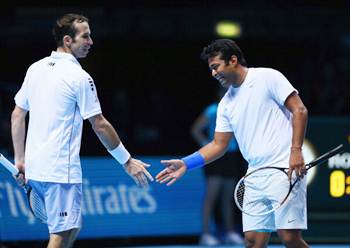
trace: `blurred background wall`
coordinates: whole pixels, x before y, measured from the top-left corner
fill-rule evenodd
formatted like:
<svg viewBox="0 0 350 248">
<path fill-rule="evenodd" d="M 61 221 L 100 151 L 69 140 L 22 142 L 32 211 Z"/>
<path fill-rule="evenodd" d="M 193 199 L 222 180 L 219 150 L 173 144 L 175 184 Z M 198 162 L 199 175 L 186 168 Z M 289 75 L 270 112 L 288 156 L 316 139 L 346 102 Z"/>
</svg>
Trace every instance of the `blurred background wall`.
<svg viewBox="0 0 350 248">
<path fill-rule="evenodd" d="M 283 1 L 165 1 L 127 1 L 123 3 L 116 1 L 32 1 L 1 1 L 0 30 L 0 94 L 1 129 L 7 128 L 10 112 L 14 105 L 12 98 L 20 86 L 29 65 L 37 60 L 49 55 L 55 47 L 51 34 L 52 25 L 58 16 L 68 12 L 82 13 L 89 17 L 94 44 L 87 59 L 81 60 L 82 66 L 94 77 L 104 114 L 116 127 L 126 144 L 134 152 L 141 155 L 178 154 L 186 153 L 196 146 L 188 133 L 189 125 L 204 106 L 215 100 L 216 81 L 212 79 L 206 65 L 199 57 L 202 48 L 212 40 L 219 37 L 214 29 L 219 21 L 231 21 L 240 25 L 241 34 L 235 39 L 244 51 L 249 67 L 270 67 L 280 70 L 300 92 L 302 98 L 309 110 L 311 116 L 344 116 L 349 114 L 350 57 L 349 4 L 338 1 L 294 1 L 290 4 Z M 83 140 L 82 155 L 104 155 L 105 151 L 101 145 L 94 146 L 98 142 L 91 130 L 86 128 Z M 0 140 L 0 147 L 8 146 L 9 137 Z M 9 132 L 1 132 L 4 137 Z"/>
<path fill-rule="evenodd" d="M 242 49 L 250 67 L 271 67 L 281 71 L 299 91 L 301 97 L 308 109 L 311 119 L 307 138 L 316 143 L 319 152 L 324 152 L 334 144 L 349 141 L 350 86 L 350 5 L 348 1 L 322 1 L 310 0 L 289 2 L 285 1 L 196 1 L 192 0 L 182 1 L 171 0 L 167 1 L 29 1 L 0 1 L 0 151 L 11 156 L 10 115 L 14 105 L 13 97 L 22 84 L 28 65 L 48 55 L 56 48 L 50 31 L 57 17 L 68 12 L 80 13 L 89 17 L 94 44 L 88 57 L 80 61 L 82 66 L 94 78 L 104 115 L 116 128 L 126 146 L 134 154 L 141 156 L 170 156 L 187 154 L 198 148 L 189 134 L 190 125 L 203 108 L 216 99 L 217 82 L 211 76 L 207 66 L 199 57 L 203 47 L 212 40 L 220 37 L 216 31 L 217 23 L 227 21 L 239 26 L 240 33 L 234 38 Z M 323 237 L 334 242 L 348 241 L 345 231 L 331 239 L 322 232 L 330 221 L 344 231 L 350 219 L 349 211 L 350 179 L 336 199 L 328 193 L 329 179 L 333 169 L 340 169 L 349 175 L 349 159 L 345 156 L 327 166 L 322 177 L 328 184 L 320 183 L 310 187 L 311 192 L 320 192 L 320 186 L 326 200 L 311 197 L 311 221 L 313 228 L 310 235 L 316 240 Z M 108 156 L 87 122 L 85 124 L 81 154 L 85 156 Z M 151 189 L 154 199 L 165 192 L 157 186 Z M 329 217 L 329 213 L 334 213 L 333 208 L 342 213 L 338 216 Z M 187 186 L 183 183 L 178 185 L 185 191 Z M 92 179 L 95 175 L 93 171 L 87 173 Z M 160 170 L 156 167 L 153 174 Z"/>
</svg>

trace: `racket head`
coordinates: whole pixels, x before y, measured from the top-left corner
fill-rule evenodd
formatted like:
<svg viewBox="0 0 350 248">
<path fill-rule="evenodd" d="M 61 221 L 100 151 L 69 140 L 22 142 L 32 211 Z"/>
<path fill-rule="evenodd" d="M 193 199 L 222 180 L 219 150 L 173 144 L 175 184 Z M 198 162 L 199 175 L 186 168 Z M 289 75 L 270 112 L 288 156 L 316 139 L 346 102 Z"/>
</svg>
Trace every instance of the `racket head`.
<svg viewBox="0 0 350 248">
<path fill-rule="evenodd" d="M 0 164 L 1 164 L 14 176 L 18 174 L 19 172 L 18 168 L 8 160 L 5 156 L 0 153 Z"/>
<path fill-rule="evenodd" d="M 271 213 L 277 210 L 287 199 L 294 185 L 288 178 L 288 175 L 285 168 L 269 167 L 263 167 L 265 168 L 260 168 L 249 173 L 238 181 L 234 191 L 234 200 L 238 208 L 244 213 L 251 216 L 263 216 Z"/>
<path fill-rule="evenodd" d="M 33 215 L 43 223 L 46 224 L 47 222 L 47 214 L 44 201 L 40 195 L 30 186 L 28 184 L 24 186 L 28 201 L 30 209 Z"/>
</svg>

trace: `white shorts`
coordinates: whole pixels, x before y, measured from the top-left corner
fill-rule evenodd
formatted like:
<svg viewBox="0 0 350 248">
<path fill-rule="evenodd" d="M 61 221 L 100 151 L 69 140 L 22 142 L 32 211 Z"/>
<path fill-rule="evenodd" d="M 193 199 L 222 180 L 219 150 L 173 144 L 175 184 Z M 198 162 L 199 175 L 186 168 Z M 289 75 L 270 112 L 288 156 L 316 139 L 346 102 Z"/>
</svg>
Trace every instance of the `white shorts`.
<svg viewBox="0 0 350 248">
<path fill-rule="evenodd" d="M 246 214 L 242 214 L 243 231 L 272 232 L 281 229 L 307 229 L 307 215 L 306 192 L 307 181 L 306 176 L 296 184 L 293 189 L 286 202 L 278 209 L 274 212 L 263 216 L 250 216 Z M 261 197 L 261 192 L 271 192 L 280 190 L 280 187 L 284 185 L 289 186 L 283 182 L 288 178 L 284 176 L 283 177 L 279 171 L 278 173 L 264 177 L 260 177 L 254 178 L 254 189 L 255 187 L 257 197 Z"/>
<path fill-rule="evenodd" d="M 41 197 L 42 195 L 44 201 L 48 219 L 47 222 L 49 233 L 57 233 L 73 229 L 80 229 L 82 225 L 82 183 L 72 184 L 58 183 L 46 182 L 42 182 L 31 180 L 29 180 L 29 184 Z"/>
</svg>

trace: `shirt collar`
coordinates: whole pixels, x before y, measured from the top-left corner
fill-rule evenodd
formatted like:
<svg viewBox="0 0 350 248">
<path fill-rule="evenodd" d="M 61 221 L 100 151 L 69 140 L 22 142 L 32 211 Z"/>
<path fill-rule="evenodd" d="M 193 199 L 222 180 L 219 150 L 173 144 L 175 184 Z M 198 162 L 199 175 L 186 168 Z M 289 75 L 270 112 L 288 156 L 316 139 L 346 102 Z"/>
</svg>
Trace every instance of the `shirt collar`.
<svg viewBox="0 0 350 248">
<path fill-rule="evenodd" d="M 51 57 L 55 59 L 67 59 L 80 66 L 81 67 L 80 63 L 78 61 L 72 54 L 68 53 L 52 51 L 50 58 Z"/>
</svg>

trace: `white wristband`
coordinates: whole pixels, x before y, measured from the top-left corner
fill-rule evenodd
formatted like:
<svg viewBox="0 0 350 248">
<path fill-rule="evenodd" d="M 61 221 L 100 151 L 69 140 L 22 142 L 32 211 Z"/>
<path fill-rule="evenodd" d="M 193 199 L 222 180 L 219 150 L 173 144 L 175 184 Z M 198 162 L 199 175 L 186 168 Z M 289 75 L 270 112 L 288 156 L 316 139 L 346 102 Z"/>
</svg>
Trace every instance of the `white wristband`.
<svg viewBox="0 0 350 248">
<path fill-rule="evenodd" d="M 131 156 L 129 152 L 126 149 L 122 143 L 121 141 L 120 143 L 116 148 L 112 150 L 108 150 L 108 151 L 119 163 L 123 165 L 129 160 Z"/>
</svg>

